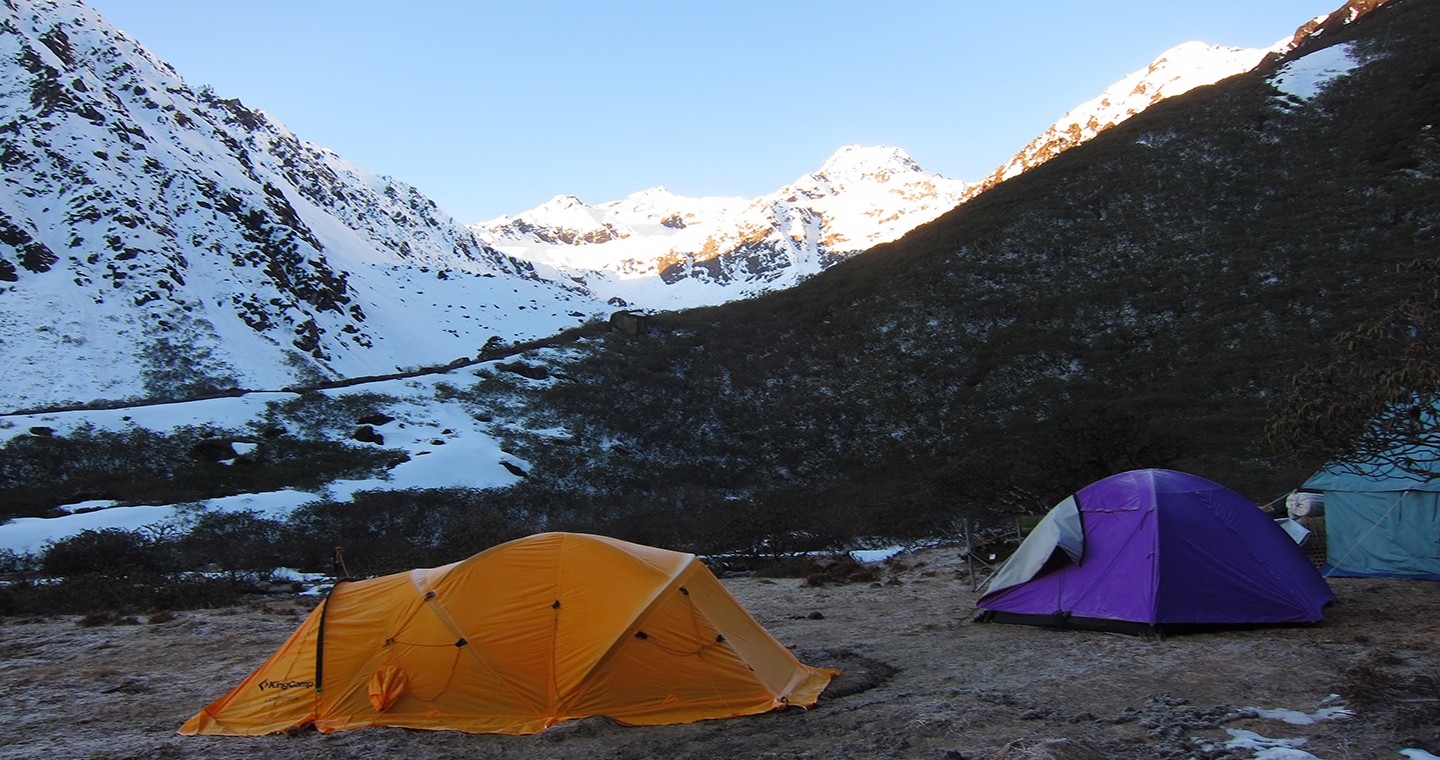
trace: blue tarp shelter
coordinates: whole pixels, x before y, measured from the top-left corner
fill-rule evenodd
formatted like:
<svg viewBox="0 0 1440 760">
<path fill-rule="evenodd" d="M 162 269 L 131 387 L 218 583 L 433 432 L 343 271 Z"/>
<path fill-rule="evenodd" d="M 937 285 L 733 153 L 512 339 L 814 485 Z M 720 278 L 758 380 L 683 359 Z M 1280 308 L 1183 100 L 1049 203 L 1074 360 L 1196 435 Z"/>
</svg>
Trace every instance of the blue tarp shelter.
<svg viewBox="0 0 1440 760">
<path fill-rule="evenodd" d="M 1331 468 L 1314 475 L 1303 484 L 1304 489 L 1323 492 L 1327 555 L 1325 574 L 1329 576 L 1406 577 L 1440 580 L 1440 476 L 1426 479 L 1390 465 L 1377 464 L 1371 466 L 1351 465 Z"/>
</svg>

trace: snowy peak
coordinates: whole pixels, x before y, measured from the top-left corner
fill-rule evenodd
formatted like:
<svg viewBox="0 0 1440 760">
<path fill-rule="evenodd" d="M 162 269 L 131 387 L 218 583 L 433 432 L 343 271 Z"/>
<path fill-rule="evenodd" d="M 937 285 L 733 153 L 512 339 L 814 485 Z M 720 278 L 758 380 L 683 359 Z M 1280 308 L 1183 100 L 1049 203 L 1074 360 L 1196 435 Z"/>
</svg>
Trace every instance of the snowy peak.
<svg viewBox="0 0 1440 760">
<path fill-rule="evenodd" d="M 1110 101 L 1111 107 L 1121 104 L 1136 112 L 1159 100 L 1182 94 L 1194 88 L 1250 70 L 1269 49 L 1237 48 L 1192 41 L 1175 47 L 1164 53 L 1142 72 L 1135 72 L 1107 90 L 1101 97 L 1100 101 Z"/>
<path fill-rule="evenodd" d="M 838 150 L 817 170 L 768 195 L 753 199 L 726 197 L 686 198 L 657 187 L 635 193 L 621 200 L 590 207 L 555 199 L 527 212 L 475 226 L 484 240 L 510 256 L 556 267 L 612 303 L 655 308 L 675 308 L 720 303 L 792 285 L 849 256 L 896 238 L 954 207 L 968 185 L 922 169 L 904 150 L 896 147 L 848 145 Z"/>
<path fill-rule="evenodd" d="M 540 209 L 554 213 L 563 213 L 567 211 L 585 207 L 586 204 L 577 197 L 572 195 L 556 195 L 540 207 Z"/>
<path fill-rule="evenodd" d="M 1276 48 L 1267 62 L 1267 66 L 1272 67 L 1295 55 L 1302 56 L 1318 48 L 1329 44 L 1337 31 L 1386 6 L 1392 0 L 1347 0 L 1340 8 L 1328 14 L 1320 15 L 1298 28 L 1292 38 L 1285 44 Z"/>
<path fill-rule="evenodd" d="M 1099 96 L 1073 109 L 1025 147 L 1009 161 L 972 188 L 966 199 L 1037 166 L 1064 151 L 1137 114 L 1158 102 L 1241 73 L 1258 70 L 1272 71 L 1286 61 L 1328 44 L 1336 31 L 1384 7 L 1392 0 L 1349 0 L 1332 13 L 1319 16 L 1300 27 L 1293 36 L 1264 49 L 1227 47 L 1191 41 L 1169 49 L 1144 69 L 1132 73 L 1107 89 Z"/>
<path fill-rule="evenodd" d="M 603 242 L 614 236 L 603 232 L 607 228 L 602 215 L 574 195 L 558 195 L 542 205 L 519 216 L 513 223 L 518 232 L 528 233 L 533 231 L 542 236 L 547 236 L 556 241 L 580 244 Z M 554 230 L 550 234 L 544 230 Z"/>
<path fill-rule="evenodd" d="M 622 206 L 636 209 L 655 208 L 671 208 L 679 201 L 679 197 L 670 192 L 665 186 L 660 185 L 633 193 L 616 203 Z"/>
<path fill-rule="evenodd" d="M 688 198 L 674 195 L 661 186 L 631 194 L 624 199 L 592 206 L 571 195 L 560 195 L 533 209 L 476 225 L 472 229 L 488 243 L 504 249 L 508 254 L 535 262 L 569 267 L 573 265 L 620 266 L 635 254 L 630 245 L 612 245 L 602 252 L 597 247 L 626 240 L 638 235 L 644 237 L 669 237 L 710 217 L 722 216 L 745 201 L 731 198 Z"/>
<path fill-rule="evenodd" d="M 913 198 L 935 191 L 940 185 L 953 185 L 955 181 L 925 170 L 903 149 L 891 146 L 871 146 L 849 145 L 841 148 L 828 159 L 818 171 L 808 174 L 782 189 L 778 194 L 799 193 L 813 199 L 825 196 L 855 192 L 864 195 L 883 197 L 887 193 L 907 195 Z M 908 193 L 907 188 L 919 188 Z"/>
<path fill-rule="evenodd" d="M 1101 132 L 1132 117 L 1160 101 L 1253 69 L 1275 48 L 1261 49 L 1227 47 L 1192 41 L 1171 48 L 1145 68 L 1129 74 L 1094 98 L 1074 108 L 978 185 L 972 195 L 1041 164 L 1068 149 L 1091 139 Z"/>
<path fill-rule="evenodd" d="M 817 173 L 809 176 L 822 176 L 834 182 L 854 182 L 868 180 L 883 184 L 889 182 L 892 177 L 902 177 L 909 175 L 926 174 L 904 149 L 891 146 L 871 146 L 849 145 L 841 148 L 829 158 L 825 162 Z"/>
</svg>

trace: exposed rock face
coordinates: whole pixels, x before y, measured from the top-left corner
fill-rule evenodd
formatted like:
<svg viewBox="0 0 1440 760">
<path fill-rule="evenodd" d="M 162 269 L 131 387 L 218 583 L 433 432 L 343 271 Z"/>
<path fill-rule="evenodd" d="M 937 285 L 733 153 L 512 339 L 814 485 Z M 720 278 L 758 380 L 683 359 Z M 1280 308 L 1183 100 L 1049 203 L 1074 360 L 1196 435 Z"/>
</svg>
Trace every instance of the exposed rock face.
<svg viewBox="0 0 1440 760">
<path fill-rule="evenodd" d="M 0 7 L 0 157 L 7 190 L 0 194 L 0 341 L 10 368 L 0 385 L 6 396 L 36 403 L 182 395 L 239 386 L 270 386 L 440 362 L 473 351 L 491 334 L 536 337 L 579 322 L 569 312 L 604 312 L 577 285 L 550 282 L 533 266 L 490 249 L 413 187 L 356 166 L 330 151 L 305 142 L 267 115 L 207 90 L 193 91 L 172 68 L 78 2 L 15 0 Z M 512 319 L 519 305 L 550 313 L 552 304 L 574 301 L 543 319 Z M 423 337 L 413 325 L 420 300 L 430 313 Z M 439 300 L 422 288 L 456 291 Z M 438 284 L 432 269 L 456 275 Z M 465 303 L 482 313 L 459 314 Z"/>
</svg>

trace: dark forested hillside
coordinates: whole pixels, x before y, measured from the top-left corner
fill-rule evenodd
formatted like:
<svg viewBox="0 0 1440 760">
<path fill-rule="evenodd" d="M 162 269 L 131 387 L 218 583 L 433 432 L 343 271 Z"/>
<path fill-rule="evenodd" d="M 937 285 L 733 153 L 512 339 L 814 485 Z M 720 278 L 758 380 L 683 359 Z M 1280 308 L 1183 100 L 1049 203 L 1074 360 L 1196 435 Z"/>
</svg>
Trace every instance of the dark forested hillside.
<svg viewBox="0 0 1440 760">
<path fill-rule="evenodd" d="M 930 530 L 957 516 L 1037 510 L 1095 478 L 1138 466 L 1189 469 L 1267 501 L 1292 487 L 1317 463 L 1280 464 L 1263 445 L 1268 402 L 1305 363 L 1326 361 L 1337 335 L 1380 313 L 1410 286 L 1396 265 L 1434 253 L 1440 204 L 1440 2 L 1398 0 L 1344 28 L 1326 30 L 1274 65 L 1165 102 L 1040 167 L 992 190 L 895 243 L 874 249 L 791 290 L 721 307 L 656 316 L 647 335 L 591 342 L 533 407 L 570 432 L 569 445 L 526 452 L 537 465 L 529 487 L 556 509 L 600 506 L 609 520 L 655 524 L 654 511 L 773 522 L 780 531 L 799 513 L 813 531 L 828 523 L 889 533 Z M 1354 67 L 1309 98 L 1278 89 L 1276 77 L 1305 69 L 1305 57 L 1338 45 Z"/>
</svg>

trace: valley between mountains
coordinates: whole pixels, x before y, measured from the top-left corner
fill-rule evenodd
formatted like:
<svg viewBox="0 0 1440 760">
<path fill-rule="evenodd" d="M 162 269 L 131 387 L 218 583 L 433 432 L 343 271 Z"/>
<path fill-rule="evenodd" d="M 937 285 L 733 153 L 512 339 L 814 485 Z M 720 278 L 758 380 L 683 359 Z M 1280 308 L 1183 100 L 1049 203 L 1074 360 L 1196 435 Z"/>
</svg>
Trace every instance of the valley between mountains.
<svg viewBox="0 0 1440 760">
<path fill-rule="evenodd" d="M 964 182 L 925 170 L 899 146 L 843 145 L 818 169 L 760 198 L 680 197 L 658 185 L 606 203 L 561 194 L 537 208 L 477 224 L 458 222 L 416 188 L 305 140 L 274 116 L 199 86 L 78 0 L 0 2 L 0 169 L 0 622 L 4 628 L 0 756 L 201 757 L 350 755 L 624 757 L 781 754 L 799 757 L 1088 758 L 1436 757 L 1434 584 L 1346 579 L 1332 584 L 1340 600 L 1318 626 L 1146 640 L 975 624 L 971 549 L 1002 539 L 1082 486 L 1123 470 L 1163 467 L 1201 474 L 1264 506 L 1273 505 L 1355 439 L 1294 442 L 1310 397 L 1379 377 L 1431 392 L 1440 196 L 1440 0 L 1351 0 L 1266 50 L 1183 44 L 1068 114 L 988 177 Z M 252 669 L 315 603 L 315 584 L 445 564 L 511 539 L 543 531 L 598 533 L 711 558 L 734 594 L 802 660 L 847 671 L 814 709 L 638 731 L 593 718 L 524 738 L 405 732 L 293 733 L 252 742 L 178 739 L 178 723 Z M 808 557 L 877 548 L 902 552 L 858 582 L 798 578 Z"/>
<path fill-rule="evenodd" d="M 1296 372 L 1340 357 L 1339 335 L 1382 315 L 1412 283 L 1403 270 L 1431 245 L 1437 216 L 1433 21 L 1427 1 L 1351 2 L 1265 51 L 1185 44 L 1074 110 L 991 178 L 970 184 L 924 171 L 900 147 L 844 146 L 816 171 L 762 198 L 682 198 L 657 187 L 597 206 L 564 195 L 528 212 L 466 227 L 414 189 L 295 136 L 274 117 L 199 87 L 81 3 L 13 3 L 5 8 L 1 148 L 9 192 L 0 198 L 0 340 L 11 369 L 2 379 L 12 413 L 1 418 L 7 547 L 21 556 L 89 527 L 192 523 L 238 513 L 283 523 L 302 505 L 316 514 L 339 514 L 357 498 L 378 500 L 327 542 L 387 530 L 396 503 L 451 505 L 405 538 L 405 558 L 374 556 L 376 568 L 438 559 L 454 541 L 568 525 L 703 552 L 789 537 L 802 546 L 937 535 L 966 520 L 1037 512 L 1086 483 L 1128 467 L 1163 466 L 1202 472 L 1264 504 L 1289 490 L 1320 462 L 1288 460 L 1267 447 L 1265 423 Z"/>
</svg>

